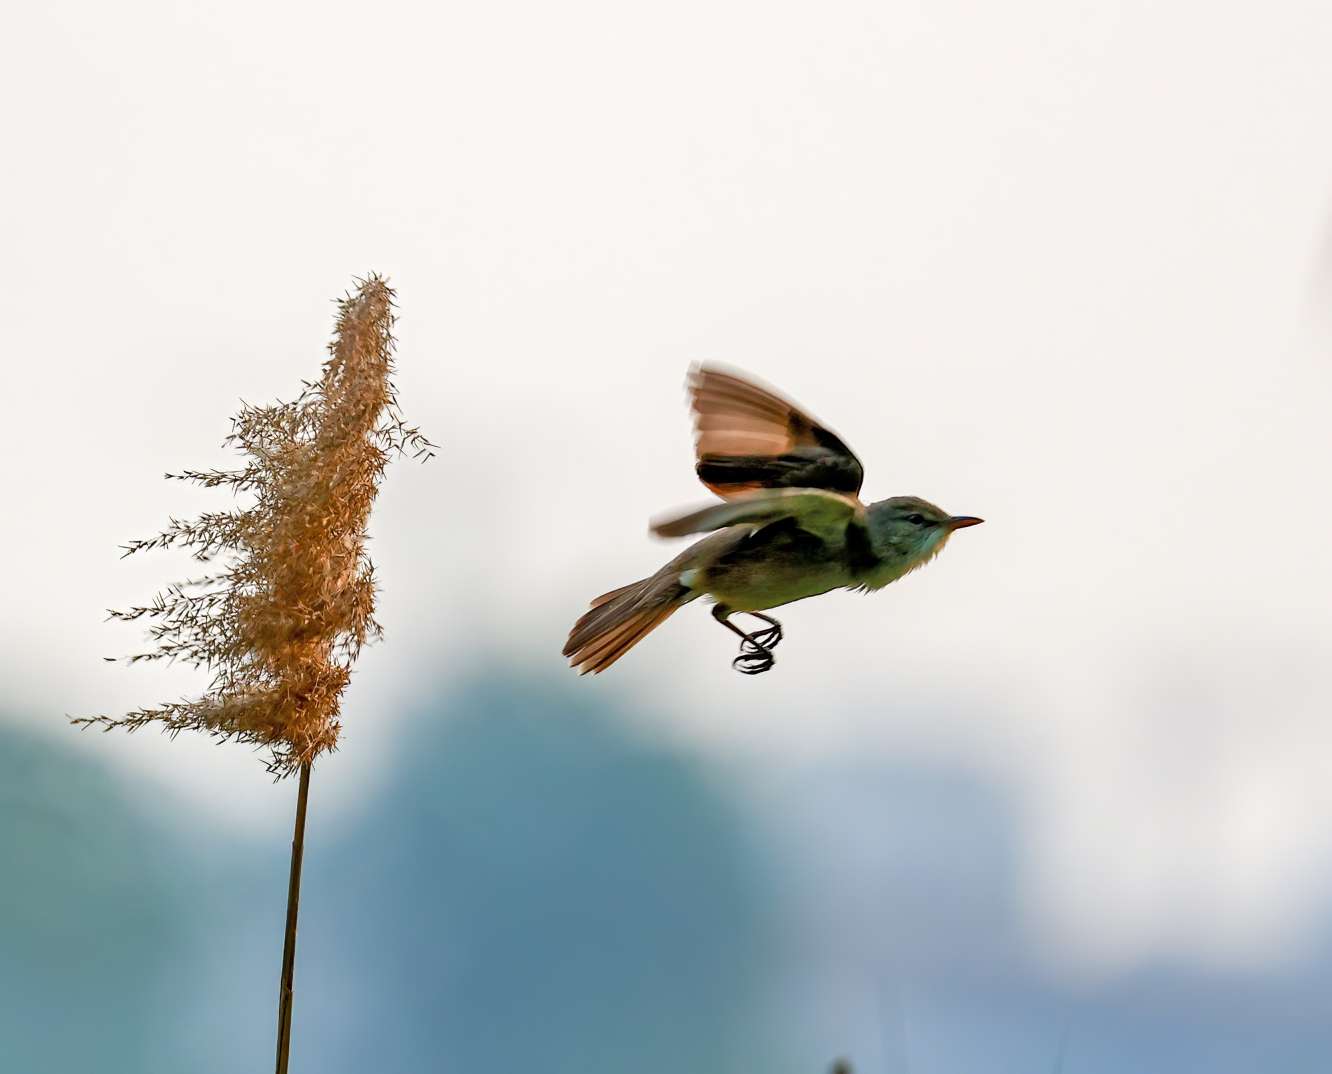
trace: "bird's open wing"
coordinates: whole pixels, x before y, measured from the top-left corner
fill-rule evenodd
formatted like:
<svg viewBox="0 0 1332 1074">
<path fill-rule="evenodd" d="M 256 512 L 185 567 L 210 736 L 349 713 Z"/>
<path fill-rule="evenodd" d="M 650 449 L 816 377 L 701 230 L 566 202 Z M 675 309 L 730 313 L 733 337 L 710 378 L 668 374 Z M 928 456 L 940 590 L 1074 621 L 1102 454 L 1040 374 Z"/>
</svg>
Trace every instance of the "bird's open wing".
<svg viewBox="0 0 1332 1074">
<path fill-rule="evenodd" d="M 678 516 L 659 519 L 652 524 L 652 531 L 659 536 L 672 537 L 721 529 L 731 526 L 745 524 L 760 526 L 788 518 L 793 519 L 798 527 L 831 544 L 847 542 L 851 530 L 863 532 L 865 524 L 865 508 L 855 497 L 820 489 L 794 488 L 759 492 L 721 504 L 716 504 Z"/>
<path fill-rule="evenodd" d="M 766 488 L 825 489 L 857 496 L 864 478 L 859 460 L 839 438 L 789 401 L 737 372 L 710 363 L 691 369 L 689 388 L 696 432 L 696 472 L 703 483 L 720 496 L 728 499 Z"/>
</svg>

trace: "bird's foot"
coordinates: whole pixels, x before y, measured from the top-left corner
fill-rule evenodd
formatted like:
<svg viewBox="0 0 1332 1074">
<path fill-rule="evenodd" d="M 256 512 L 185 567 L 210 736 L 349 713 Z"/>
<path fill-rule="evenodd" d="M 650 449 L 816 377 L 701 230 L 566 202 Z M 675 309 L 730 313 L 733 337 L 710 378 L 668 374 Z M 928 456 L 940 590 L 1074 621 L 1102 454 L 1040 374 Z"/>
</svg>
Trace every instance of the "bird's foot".
<svg viewBox="0 0 1332 1074">
<path fill-rule="evenodd" d="M 741 653 L 732 662 L 733 668 L 742 674 L 755 675 L 771 670 L 775 662 L 775 656 L 768 650 L 747 641 L 741 647 Z"/>
<path fill-rule="evenodd" d="M 752 634 L 753 643 L 758 647 L 767 650 L 773 649 L 783 640 L 784 634 L 780 623 L 774 622 L 771 626 Z M 745 643 L 742 648 L 749 644 Z"/>
</svg>

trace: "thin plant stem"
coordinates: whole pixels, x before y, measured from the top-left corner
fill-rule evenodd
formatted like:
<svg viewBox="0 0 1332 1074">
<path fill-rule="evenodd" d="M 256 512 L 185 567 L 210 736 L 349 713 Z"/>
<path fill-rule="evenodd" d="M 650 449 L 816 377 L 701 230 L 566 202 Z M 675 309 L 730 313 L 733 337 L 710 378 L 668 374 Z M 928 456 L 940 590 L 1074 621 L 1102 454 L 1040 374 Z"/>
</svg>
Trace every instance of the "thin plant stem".
<svg viewBox="0 0 1332 1074">
<path fill-rule="evenodd" d="M 311 764 L 307 761 L 300 765 L 296 815 L 292 845 L 283 958 L 280 983 L 276 1064 L 276 1074 L 287 1074 L 290 1048 L 295 950 L 305 827 Z"/>
</svg>

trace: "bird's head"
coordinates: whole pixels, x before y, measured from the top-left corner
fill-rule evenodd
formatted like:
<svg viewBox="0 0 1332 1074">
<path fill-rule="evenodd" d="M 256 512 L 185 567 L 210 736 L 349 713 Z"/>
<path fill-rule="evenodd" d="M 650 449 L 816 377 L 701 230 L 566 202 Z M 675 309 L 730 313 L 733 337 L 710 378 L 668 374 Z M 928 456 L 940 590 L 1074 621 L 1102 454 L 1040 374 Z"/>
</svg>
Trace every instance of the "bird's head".
<svg viewBox="0 0 1332 1074">
<path fill-rule="evenodd" d="M 874 503 L 867 508 L 867 520 L 872 548 L 879 556 L 897 564 L 909 571 L 925 564 L 937 554 L 956 530 L 980 524 L 983 520 L 973 516 L 953 516 L 919 497 L 899 496 Z"/>
</svg>

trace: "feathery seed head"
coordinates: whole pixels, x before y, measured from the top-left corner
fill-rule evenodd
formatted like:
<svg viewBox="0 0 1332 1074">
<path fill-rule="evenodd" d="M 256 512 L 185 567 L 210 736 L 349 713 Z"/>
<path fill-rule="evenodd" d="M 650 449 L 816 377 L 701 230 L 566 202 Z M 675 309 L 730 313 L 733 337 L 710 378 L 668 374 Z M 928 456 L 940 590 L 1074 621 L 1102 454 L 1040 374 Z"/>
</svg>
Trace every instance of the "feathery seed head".
<svg viewBox="0 0 1332 1074">
<path fill-rule="evenodd" d="M 118 718 L 99 716 L 74 722 L 133 730 L 154 722 L 173 735 L 191 729 L 268 748 L 270 770 L 281 778 L 338 744 L 340 701 L 361 646 L 382 632 L 373 617 L 376 586 L 365 544 L 368 516 L 388 461 L 401 453 L 429 458 L 432 445 L 399 415 L 393 384 L 393 291 L 381 277 L 372 275 L 340 302 L 335 333 L 321 377 L 292 402 L 242 407 L 227 441 L 247 458 L 239 470 L 189 471 L 173 476 L 209 487 L 225 486 L 253 497 L 249 507 L 171 522 L 159 536 L 127 545 L 126 555 L 153 548 L 188 547 L 196 560 L 220 567 L 204 577 L 171 586 L 148 605 L 110 614 L 119 620 L 147 619 L 154 648 L 130 660 L 182 660 L 212 672 L 210 688 L 201 698 L 138 710 Z"/>
</svg>

